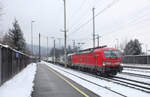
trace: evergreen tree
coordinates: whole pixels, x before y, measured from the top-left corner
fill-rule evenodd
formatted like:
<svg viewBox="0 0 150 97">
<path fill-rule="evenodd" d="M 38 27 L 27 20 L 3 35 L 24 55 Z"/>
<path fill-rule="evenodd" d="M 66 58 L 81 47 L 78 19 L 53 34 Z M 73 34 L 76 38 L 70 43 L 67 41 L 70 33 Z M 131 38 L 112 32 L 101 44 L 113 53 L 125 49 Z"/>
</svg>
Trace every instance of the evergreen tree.
<svg viewBox="0 0 150 97">
<path fill-rule="evenodd" d="M 17 20 L 15 19 L 14 23 L 13 24 L 13 28 L 11 29 L 9 29 L 8 35 L 4 36 L 8 38 L 4 38 L 4 41 L 7 41 L 6 44 L 17 50 L 24 52 L 25 52 L 26 48 L 26 44 L 25 40 L 23 36 L 23 34 Z M 10 40 L 5 40 L 8 39 Z"/>
<path fill-rule="evenodd" d="M 131 40 L 129 41 L 125 47 L 124 51 L 124 55 L 138 55 L 142 53 L 142 50 L 141 45 L 138 40 L 138 39 L 133 40 L 135 41 Z"/>
</svg>

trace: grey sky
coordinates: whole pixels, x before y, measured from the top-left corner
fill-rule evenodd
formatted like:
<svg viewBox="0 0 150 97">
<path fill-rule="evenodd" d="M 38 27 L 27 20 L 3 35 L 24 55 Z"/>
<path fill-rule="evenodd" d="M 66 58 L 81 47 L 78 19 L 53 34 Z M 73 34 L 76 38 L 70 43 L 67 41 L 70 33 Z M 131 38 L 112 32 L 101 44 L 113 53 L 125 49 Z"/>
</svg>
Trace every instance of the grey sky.
<svg viewBox="0 0 150 97">
<path fill-rule="evenodd" d="M 147 43 L 150 43 L 149 37 L 150 35 L 150 0 L 116 0 L 117 2 L 112 6 L 103 12 L 103 13 L 96 17 L 96 33 L 97 33 L 102 36 L 100 44 L 106 44 L 110 47 L 115 47 L 113 46 L 117 43 L 115 39 L 119 39 L 119 43 L 125 42 L 124 41 L 136 38 L 140 40 L 141 44 L 142 42 L 145 49 L 145 45 L 148 44 L 148 49 L 150 49 L 150 45 Z M 11 27 L 11 25 L 15 17 L 18 20 L 23 31 L 27 42 L 30 43 L 31 39 L 29 38 L 31 37 L 30 30 L 31 29 L 30 24 L 31 20 L 35 20 L 36 21 L 33 25 L 34 39 L 34 44 L 38 44 L 38 34 L 39 32 L 43 35 L 42 40 L 42 45 L 45 46 L 46 44 L 46 36 L 50 36 L 48 37 L 54 36 L 58 38 L 63 38 L 64 33 L 59 30 L 64 28 L 63 27 L 63 1 L 61 0 L 1 0 L 2 2 L 4 15 L 3 15 L 1 23 L 1 31 L 6 32 L 7 32 L 9 27 Z M 69 30 L 68 35 L 68 43 L 72 45 L 72 40 L 75 40 L 74 39 L 78 42 L 83 42 L 87 43 L 82 47 L 85 48 L 92 46 L 92 22 L 89 23 L 76 32 L 73 32 L 79 27 L 86 22 L 92 17 L 92 9 L 93 5 L 96 8 L 95 11 L 96 14 L 105 8 L 115 0 L 67 0 L 66 0 L 67 4 L 67 29 Z M 50 44 L 48 45 L 52 46 L 53 45 L 51 39 L 50 40 Z M 61 44 L 63 44 L 63 41 L 61 41 Z M 58 45 L 58 40 L 57 43 Z"/>
</svg>

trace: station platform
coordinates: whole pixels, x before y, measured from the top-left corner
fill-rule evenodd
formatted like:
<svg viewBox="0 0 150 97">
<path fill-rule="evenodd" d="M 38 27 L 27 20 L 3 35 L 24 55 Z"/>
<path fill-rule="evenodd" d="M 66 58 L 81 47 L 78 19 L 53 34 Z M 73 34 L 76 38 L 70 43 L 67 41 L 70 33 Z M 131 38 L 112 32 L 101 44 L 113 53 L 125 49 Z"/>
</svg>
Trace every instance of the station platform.
<svg viewBox="0 0 150 97">
<path fill-rule="evenodd" d="M 37 72 L 35 76 L 35 82 L 34 80 L 35 85 L 34 86 L 34 90 L 32 94 L 32 97 L 100 97 L 89 90 L 85 88 L 64 76 L 55 71 L 51 68 L 44 64 L 39 63 L 37 66 Z"/>
</svg>

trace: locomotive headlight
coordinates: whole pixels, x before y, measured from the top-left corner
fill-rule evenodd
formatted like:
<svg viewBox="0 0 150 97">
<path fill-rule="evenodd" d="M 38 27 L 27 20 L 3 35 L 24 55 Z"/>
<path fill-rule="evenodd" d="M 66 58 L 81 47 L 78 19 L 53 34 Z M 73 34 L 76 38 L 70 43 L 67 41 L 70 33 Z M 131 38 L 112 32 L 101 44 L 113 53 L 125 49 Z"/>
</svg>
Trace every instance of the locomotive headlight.
<svg viewBox="0 0 150 97">
<path fill-rule="evenodd" d="M 106 62 L 103 62 L 103 66 L 107 65 L 106 64 Z"/>
</svg>

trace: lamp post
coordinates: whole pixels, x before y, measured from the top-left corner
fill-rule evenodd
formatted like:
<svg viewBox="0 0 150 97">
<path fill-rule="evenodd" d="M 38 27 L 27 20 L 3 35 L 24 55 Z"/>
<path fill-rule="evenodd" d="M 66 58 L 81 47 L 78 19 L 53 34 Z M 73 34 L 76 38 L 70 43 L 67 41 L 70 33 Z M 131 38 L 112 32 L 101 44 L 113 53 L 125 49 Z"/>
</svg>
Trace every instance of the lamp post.
<svg viewBox="0 0 150 97">
<path fill-rule="evenodd" d="M 34 54 L 33 51 L 33 23 L 36 22 L 32 20 L 31 23 L 31 46 L 32 54 Z"/>
<path fill-rule="evenodd" d="M 55 63 L 56 59 L 55 61 L 56 57 L 55 59 L 55 38 L 54 37 L 50 37 L 52 38 L 54 43 L 53 54 L 53 58 L 52 59 L 55 65 Z"/>
<path fill-rule="evenodd" d="M 48 46 L 49 41 L 49 37 L 47 37 L 47 59 L 48 61 L 48 56 L 49 44 Z"/>
<path fill-rule="evenodd" d="M 41 59 L 41 36 L 39 32 L 39 63 Z"/>
</svg>

